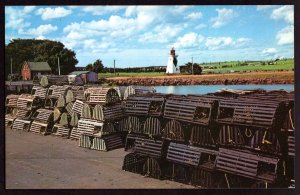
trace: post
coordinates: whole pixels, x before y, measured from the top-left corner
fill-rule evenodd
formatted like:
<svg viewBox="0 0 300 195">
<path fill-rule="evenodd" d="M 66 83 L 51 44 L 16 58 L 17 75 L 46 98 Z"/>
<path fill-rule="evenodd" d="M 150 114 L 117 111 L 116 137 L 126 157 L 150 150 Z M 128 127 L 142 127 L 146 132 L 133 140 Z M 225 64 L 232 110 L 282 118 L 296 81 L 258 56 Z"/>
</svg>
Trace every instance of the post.
<svg viewBox="0 0 300 195">
<path fill-rule="evenodd" d="M 12 56 L 11 58 L 11 75 L 12 73 Z"/>
<path fill-rule="evenodd" d="M 192 76 L 194 74 L 193 67 L 193 56 L 192 59 Z"/>
<path fill-rule="evenodd" d="M 59 56 L 58 58 L 58 72 L 60 76 L 60 67 Z"/>
<path fill-rule="evenodd" d="M 114 75 L 116 75 L 115 70 L 115 58 L 114 61 Z"/>
</svg>

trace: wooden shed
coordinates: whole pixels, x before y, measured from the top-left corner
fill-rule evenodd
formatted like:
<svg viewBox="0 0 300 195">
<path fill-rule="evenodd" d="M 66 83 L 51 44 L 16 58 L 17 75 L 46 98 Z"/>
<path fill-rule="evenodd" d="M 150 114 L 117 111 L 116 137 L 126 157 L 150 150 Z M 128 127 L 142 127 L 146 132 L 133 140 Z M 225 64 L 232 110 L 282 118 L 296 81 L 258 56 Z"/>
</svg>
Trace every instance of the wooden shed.
<svg viewBox="0 0 300 195">
<path fill-rule="evenodd" d="M 96 72 L 88 71 L 74 71 L 69 74 L 70 75 L 80 76 L 81 78 L 84 82 L 85 83 L 94 83 L 98 81 L 98 74 Z"/>
<path fill-rule="evenodd" d="M 47 75 L 51 74 L 51 69 L 48 63 L 46 62 L 29 62 L 25 61 L 22 68 L 21 73 L 23 80 L 32 80 L 34 76 Z"/>
</svg>

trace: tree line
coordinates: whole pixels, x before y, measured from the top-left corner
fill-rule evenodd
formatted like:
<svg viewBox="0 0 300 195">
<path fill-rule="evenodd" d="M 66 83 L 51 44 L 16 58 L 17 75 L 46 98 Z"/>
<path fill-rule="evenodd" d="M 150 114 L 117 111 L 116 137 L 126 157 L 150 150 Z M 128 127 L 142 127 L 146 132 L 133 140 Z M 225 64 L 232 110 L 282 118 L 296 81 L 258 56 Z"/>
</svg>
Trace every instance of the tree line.
<svg viewBox="0 0 300 195">
<path fill-rule="evenodd" d="M 25 39 L 12 39 L 9 44 L 5 45 L 5 72 L 6 78 L 10 74 L 11 70 L 11 61 L 12 63 L 12 72 L 16 74 L 20 74 L 23 65 L 25 61 L 38 62 L 47 62 L 51 68 L 53 74 L 58 74 L 58 58 L 59 56 L 61 74 L 67 74 L 75 70 L 75 65 L 79 62 L 76 58 L 76 53 L 72 50 L 65 47 L 63 43 L 56 41 L 47 40 Z"/>
</svg>

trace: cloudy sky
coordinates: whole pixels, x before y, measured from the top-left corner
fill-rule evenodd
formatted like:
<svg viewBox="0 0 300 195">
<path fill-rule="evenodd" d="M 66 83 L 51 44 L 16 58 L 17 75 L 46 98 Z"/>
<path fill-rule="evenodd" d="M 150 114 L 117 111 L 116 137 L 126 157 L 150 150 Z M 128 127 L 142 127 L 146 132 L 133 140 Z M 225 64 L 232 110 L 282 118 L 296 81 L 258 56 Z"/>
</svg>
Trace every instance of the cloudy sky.
<svg viewBox="0 0 300 195">
<path fill-rule="evenodd" d="M 89 63 L 93 63 L 97 59 L 101 59 L 106 67 L 112 67 L 114 58 L 118 67 L 130 67 L 160 65 L 166 65 L 170 48 L 174 46 L 178 56 L 178 61 L 180 65 L 187 63 L 193 58 L 195 63 L 237 60 L 252 60 L 271 59 L 285 57 L 294 57 L 294 6 L 281 6 L 272 6 L 5 6 L 5 43 L 8 44 L 13 38 L 25 38 L 46 39 L 60 41 L 68 48 L 74 50 L 79 62 L 76 66 L 85 66 Z"/>
</svg>

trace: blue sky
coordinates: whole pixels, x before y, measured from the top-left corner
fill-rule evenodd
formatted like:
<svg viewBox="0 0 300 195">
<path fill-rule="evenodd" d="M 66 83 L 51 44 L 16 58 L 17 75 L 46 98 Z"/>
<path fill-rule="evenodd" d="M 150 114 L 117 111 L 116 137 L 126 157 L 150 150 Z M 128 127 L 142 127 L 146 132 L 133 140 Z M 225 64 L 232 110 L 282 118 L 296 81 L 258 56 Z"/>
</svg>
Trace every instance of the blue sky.
<svg viewBox="0 0 300 195">
<path fill-rule="evenodd" d="M 264 60 L 294 57 L 294 6 L 284 5 L 271 5 L 259 6 L 249 5 L 245 6 L 5 6 L 5 43 L 8 44 L 13 38 L 25 38 L 46 39 L 60 41 L 68 48 L 74 50 L 79 62 L 76 66 L 85 66 L 100 58 L 105 66 L 112 67 L 115 58 L 117 67 L 131 67 L 161 65 L 166 65 L 170 48 L 174 46 L 178 57 L 178 63 L 182 65 L 190 61 L 193 56 L 193 61 L 198 63 L 207 62 L 241 60 Z"/>
</svg>

